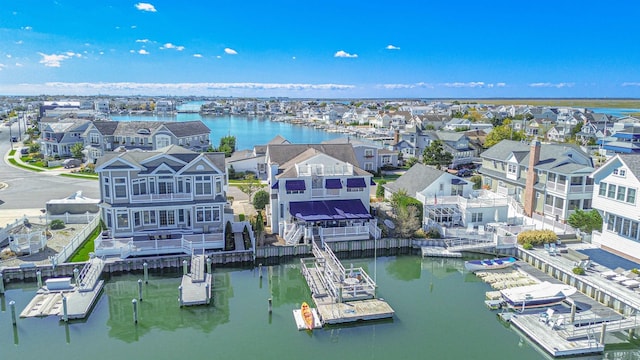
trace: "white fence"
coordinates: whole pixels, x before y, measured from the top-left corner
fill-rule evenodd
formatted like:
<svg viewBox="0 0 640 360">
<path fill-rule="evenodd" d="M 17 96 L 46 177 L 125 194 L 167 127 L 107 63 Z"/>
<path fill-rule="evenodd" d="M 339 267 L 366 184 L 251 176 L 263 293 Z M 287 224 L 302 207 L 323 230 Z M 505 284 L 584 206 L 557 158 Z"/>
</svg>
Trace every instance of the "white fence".
<svg viewBox="0 0 640 360">
<path fill-rule="evenodd" d="M 52 263 L 57 264 L 63 263 L 70 258 L 73 254 L 89 235 L 99 226 L 100 222 L 100 216 L 94 214 L 94 217 L 68 244 L 57 254 L 52 257 Z"/>
<path fill-rule="evenodd" d="M 7 224 L 6 225 L 5 227 L 0 229 L 0 242 L 4 241 L 4 240 L 8 239 L 10 230 L 17 226 L 24 224 L 25 221 L 29 221 L 27 216 L 23 216 L 22 218 L 18 219 L 11 223 Z"/>
<path fill-rule="evenodd" d="M 57 220 L 62 220 L 66 224 L 89 224 L 95 217 L 99 217 L 97 213 L 93 213 L 87 212 L 83 214 L 71 214 L 67 212 L 60 215 L 48 215 L 48 221 Z"/>
</svg>

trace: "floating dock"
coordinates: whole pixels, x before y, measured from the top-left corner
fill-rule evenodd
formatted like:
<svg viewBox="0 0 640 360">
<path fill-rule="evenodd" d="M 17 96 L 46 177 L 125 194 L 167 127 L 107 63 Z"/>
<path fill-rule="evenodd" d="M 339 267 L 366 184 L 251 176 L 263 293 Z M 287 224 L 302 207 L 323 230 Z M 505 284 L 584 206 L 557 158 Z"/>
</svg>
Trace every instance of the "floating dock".
<svg viewBox="0 0 640 360">
<path fill-rule="evenodd" d="M 23 318 L 32 317 L 59 316 L 64 320 L 64 301 L 66 300 L 67 307 L 66 316 L 67 320 L 82 319 L 86 317 L 95 303 L 104 285 L 104 281 L 99 279 L 101 273 L 105 263 L 100 258 L 92 258 L 78 274 L 78 278 L 73 285 L 71 278 L 56 278 L 48 279 L 45 283 L 47 284 L 37 291 L 36 295 L 19 315 Z"/>
<path fill-rule="evenodd" d="M 301 259 L 301 271 L 307 282 L 312 293 L 312 298 L 315 304 L 319 318 L 322 324 L 336 324 L 390 318 L 394 316 L 394 311 L 386 301 L 376 298 L 376 284 L 362 268 L 345 268 L 328 246 L 322 249 L 313 241 L 312 247 L 314 258 Z"/>
<path fill-rule="evenodd" d="M 308 330 L 307 326 L 305 322 L 300 309 L 294 309 L 293 312 L 294 319 L 298 330 Z M 320 317 L 317 311 L 317 309 L 312 308 L 311 310 L 313 314 L 314 323 L 313 325 L 313 329 L 323 328 L 322 327 L 323 325 L 320 319 Z"/>
<path fill-rule="evenodd" d="M 422 257 L 434 257 L 457 258 L 462 258 L 462 253 L 455 251 L 450 251 L 446 248 L 442 247 L 430 246 L 422 246 L 421 249 Z"/>
<path fill-rule="evenodd" d="M 210 303 L 212 291 L 212 274 L 204 272 L 205 256 L 203 255 L 193 255 L 191 263 L 191 273 L 183 275 L 181 283 L 179 300 L 180 306 L 187 306 L 206 305 Z"/>
</svg>

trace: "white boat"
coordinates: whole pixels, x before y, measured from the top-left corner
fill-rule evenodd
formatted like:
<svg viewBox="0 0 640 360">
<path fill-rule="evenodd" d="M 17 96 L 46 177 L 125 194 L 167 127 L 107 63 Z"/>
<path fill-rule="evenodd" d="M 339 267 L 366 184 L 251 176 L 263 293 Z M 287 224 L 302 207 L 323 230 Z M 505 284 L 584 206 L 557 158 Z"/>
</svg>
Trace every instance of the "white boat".
<svg viewBox="0 0 640 360">
<path fill-rule="evenodd" d="M 508 306 L 517 309 L 524 309 L 551 306 L 559 303 L 563 301 L 569 296 L 573 295 L 578 290 L 571 285 L 561 284 L 553 284 L 545 281 L 539 284 L 505 289 L 500 291 L 502 297 Z"/>
<path fill-rule="evenodd" d="M 473 272 L 483 270 L 490 270 L 501 269 L 515 265 L 516 259 L 512 257 L 507 258 L 488 259 L 482 260 L 473 260 L 465 261 L 465 268 L 469 271 Z"/>
</svg>

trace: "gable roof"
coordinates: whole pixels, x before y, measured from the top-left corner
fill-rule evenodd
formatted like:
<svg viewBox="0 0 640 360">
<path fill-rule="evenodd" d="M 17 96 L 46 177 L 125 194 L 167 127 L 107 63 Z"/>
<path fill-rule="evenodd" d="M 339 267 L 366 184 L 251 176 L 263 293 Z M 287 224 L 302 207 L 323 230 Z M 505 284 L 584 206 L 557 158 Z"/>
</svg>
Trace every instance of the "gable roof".
<svg viewBox="0 0 640 360">
<path fill-rule="evenodd" d="M 415 197 L 417 193 L 423 190 L 442 176 L 445 172 L 425 165 L 417 162 L 415 165 L 411 167 L 408 171 L 393 182 L 382 185 L 387 189 L 394 193 L 402 189 L 406 190 L 408 196 Z"/>
<path fill-rule="evenodd" d="M 349 144 L 267 144 L 268 163 L 282 165 L 310 148 L 318 150 L 322 153 L 347 163 L 357 166 L 358 162 L 354 152 L 353 147 Z"/>
</svg>

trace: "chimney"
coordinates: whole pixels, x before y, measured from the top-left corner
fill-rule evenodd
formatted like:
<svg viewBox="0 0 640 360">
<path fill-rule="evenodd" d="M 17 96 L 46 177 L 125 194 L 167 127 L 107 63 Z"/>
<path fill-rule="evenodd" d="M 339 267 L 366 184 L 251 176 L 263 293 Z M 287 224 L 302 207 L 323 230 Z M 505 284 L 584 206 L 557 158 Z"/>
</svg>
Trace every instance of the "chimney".
<svg viewBox="0 0 640 360">
<path fill-rule="evenodd" d="M 534 139 L 531 144 L 530 154 L 528 168 L 527 173 L 525 190 L 524 197 L 524 211 L 527 216 L 532 217 L 535 207 L 535 195 L 536 193 L 534 187 L 537 181 L 537 176 L 535 168 L 535 165 L 537 165 L 540 159 L 540 153 L 541 143 L 536 139 Z"/>
<path fill-rule="evenodd" d="M 400 138 L 399 133 L 399 129 L 395 129 L 393 139 L 393 143 L 396 144 L 399 142 Z"/>
</svg>

